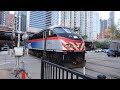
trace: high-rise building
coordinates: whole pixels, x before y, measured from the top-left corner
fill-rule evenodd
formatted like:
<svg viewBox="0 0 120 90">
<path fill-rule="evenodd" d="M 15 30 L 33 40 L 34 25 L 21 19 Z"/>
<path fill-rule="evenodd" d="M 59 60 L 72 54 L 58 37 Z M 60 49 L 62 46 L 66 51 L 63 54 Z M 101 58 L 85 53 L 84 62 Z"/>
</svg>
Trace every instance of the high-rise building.
<svg viewBox="0 0 120 90">
<path fill-rule="evenodd" d="M 31 32 L 36 32 L 49 27 L 50 26 L 56 25 L 60 25 L 65 26 L 65 12 L 63 11 L 27 11 L 27 30 Z"/>
<path fill-rule="evenodd" d="M 104 20 L 100 19 L 100 28 L 99 39 L 104 39 L 105 35 L 104 32 L 107 30 L 108 26 L 108 20 Z"/>
<path fill-rule="evenodd" d="M 95 13 L 97 14 L 96 17 L 96 21 L 97 27 L 96 25 L 97 35 L 99 35 L 100 31 L 100 22 L 99 17 L 99 13 Z M 97 38 L 98 38 L 98 37 L 97 36 Z"/>
<path fill-rule="evenodd" d="M 18 15 L 18 11 L 15 11 L 14 14 L 14 31 L 17 31 L 18 30 L 19 20 Z"/>
<path fill-rule="evenodd" d="M 110 14 L 111 24 L 114 23 L 115 17 L 114 19 L 114 14 L 115 14 L 113 10 L 111 13 L 110 11 Z"/>
<path fill-rule="evenodd" d="M 99 17 L 98 19 L 97 12 L 95 11 L 80 11 L 80 16 L 79 14 L 80 20 L 79 18 L 77 19 L 81 21 L 79 22 L 80 26 L 80 33 L 82 36 L 87 35 L 87 40 L 96 40 L 97 38 L 97 31 L 98 29 L 96 28 L 99 28 L 99 24 L 97 24 Z"/>
<path fill-rule="evenodd" d="M 14 28 L 14 15 L 9 13 L 9 10 L 6 15 L 6 26 L 10 28 Z"/>
<path fill-rule="evenodd" d="M 108 26 L 107 22 L 108 24 L 107 20 L 104 20 L 100 19 L 100 31 L 102 31 L 106 29 L 107 29 L 107 24 Z"/>
<path fill-rule="evenodd" d="M 50 26 L 51 26 L 51 13 L 52 15 L 51 11 L 28 11 L 27 14 L 27 28 L 29 32 L 36 32 L 46 28 Z"/>
<path fill-rule="evenodd" d="M 80 27 L 80 11 L 52 11 L 52 16 L 50 17 L 52 17 L 51 21 L 51 25 L 60 25 L 71 28 L 72 29 L 76 28 L 77 26 L 77 28 Z"/>
<path fill-rule="evenodd" d="M 27 30 L 27 11 L 15 11 L 14 16 L 14 30 L 17 31 L 19 27 L 19 14 L 20 16 L 20 23 L 21 21 L 20 26 L 20 30 L 24 32 Z"/>
<path fill-rule="evenodd" d="M 27 11 L 21 11 L 21 31 L 25 32 L 27 29 Z"/>
<path fill-rule="evenodd" d="M 14 20 L 13 22 L 14 16 L 13 18 L 10 14 L 9 16 L 9 11 L 0 11 L 0 31 L 12 31 L 13 29 L 14 24 L 13 26 Z"/>
<path fill-rule="evenodd" d="M 109 13 L 109 18 L 107 22 L 109 22 L 107 24 L 107 28 L 113 24 L 115 23 L 115 12 L 113 11 Z"/>
<path fill-rule="evenodd" d="M 2 23 L 2 11 L 0 11 L 0 26 Z"/>
<path fill-rule="evenodd" d="M 4 25 L 5 27 L 6 23 L 6 15 L 7 11 L 0 11 L 0 25 Z"/>
<path fill-rule="evenodd" d="M 98 27 L 99 24 L 97 24 L 98 20 L 97 22 L 99 16 L 97 16 L 96 11 L 28 11 L 24 12 L 23 10 L 24 14 L 22 14 L 21 15 L 22 18 L 22 15 L 24 15 L 23 17 L 25 18 L 21 19 L 22 24 L 21 22 L 22 27 L 20 28 L 24 27 L 23 32 L 25 29 L 25 25 L 27 31 L 32 32 L 36 32 L 42 30 L 40 29 L 44 29 L 50 26 L 56 25 L 60 25 L 71 28 L 71 29 L 77 33 L 83 35 L 81 36 L 87 35 L 89 40 L 91 40 L 96 39 Z M 18 24 L 18 18 L 16 18 L 16 27 Z M 27 21 L 26 23 L 24 22 Z M 25 19 L 26 17 L 26 21 Z"/>
<path fill-rule="evenodd" d="M 47 25 L 51 23 L 50 22 L 48 19 L 50 19 L 50 12 L 48 11 L 49 12 L 45 11 L 19 11 L 21 12 L 20 15 L 20 22 L 21 20 L 20 26 L 21 24 L 20 29 L 21 31 L 26 32 L 24 31 L 35 32 L 40 31 L 42 29 L 46 28 L 46 27 L 50 25 Z M 15 11 L 15 15 L 14 13 L 15 17 L 15 28 L 14 26 L 16 32 L 18 30 L 19 22 L 19 18 L 18 11 Z"/>
</svg>

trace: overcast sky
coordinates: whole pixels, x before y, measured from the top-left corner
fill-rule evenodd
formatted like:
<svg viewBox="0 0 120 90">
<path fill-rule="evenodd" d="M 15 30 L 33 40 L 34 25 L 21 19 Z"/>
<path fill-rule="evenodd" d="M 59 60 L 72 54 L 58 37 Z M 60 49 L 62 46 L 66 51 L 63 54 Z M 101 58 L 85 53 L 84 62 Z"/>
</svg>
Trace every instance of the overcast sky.
<svg viewBox="0 0 120 90">
<path fill-rule="evenodd" d="M 109 17 L 109 12 L 111 11 L 98 11 L 99 13 L 99 18 L 104 19 L 108 19 Z M 119 21 L 117 20 L 120 19 L 120 11 L 115 11 L 115 22 Z M 14 14 L 14 11 L 10 11 L 11 14 Z"/>
<path fill-rule="evenodd" d="M 99 18 L 104 19 L 108 19 L 109 17 L 109 12 L 111 11 L 98 11 L 99 13 Z M 115 21 L 117 24 L 118 20 L 119 18 L 120 20 L 120 11 L 115 11 Z"/>
</svg>

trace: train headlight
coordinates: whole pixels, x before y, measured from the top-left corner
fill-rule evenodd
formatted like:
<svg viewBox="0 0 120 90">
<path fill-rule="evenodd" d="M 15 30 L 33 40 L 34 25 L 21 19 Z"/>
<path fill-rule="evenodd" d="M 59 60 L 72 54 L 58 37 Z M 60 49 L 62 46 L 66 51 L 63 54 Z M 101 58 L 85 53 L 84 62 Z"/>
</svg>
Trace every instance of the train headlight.
<svg viewBox="0 0 120 90">
<path fill-rule="evenodd" d="M 73 48 L 73 46 L 74 45 L 70 44 L 70 48 Z"/>
<path fill-rule="evenodd" d="M 81 46 L 82 45 L 77 45 L 77 48 L 80 48 Z"/>
<path fill-rule="evenodd" d="M 66 44 L 65 46 L 68 48 L 73 48 L 73 45 L 71 44 Z"/>
<path fill-rule="evenodd" d="M 81 47 L 80 43 L 77 43 L 76 47 L 77 45 L 77 48 L 79 48 Z"/>
</svg>

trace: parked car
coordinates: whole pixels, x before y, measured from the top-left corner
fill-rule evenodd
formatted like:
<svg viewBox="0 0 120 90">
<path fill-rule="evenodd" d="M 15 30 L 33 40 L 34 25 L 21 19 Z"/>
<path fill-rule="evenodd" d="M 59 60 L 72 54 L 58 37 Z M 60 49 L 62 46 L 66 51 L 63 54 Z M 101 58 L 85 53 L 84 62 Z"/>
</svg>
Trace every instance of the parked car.
<svg viewBox="0 0 120 90">
<path fill-rule="evenodd" d="M 96 49 L 95 52 L 103 52 L 103 50 L 99 48 L 100 49 Z"/>
<path fill-rule="evenodd" d="M 6 51 L 10 48 L 9 47 L 8 45 L 3 45 L 5 46 L 1 47 L 1 50 Z"/>
<path fill-rule="evenodd" d="M 104 49 L 104 53 L 106 53 L 111 49 Z"/>
<path fill-rule="evenodd" d="M 108 57 L 111 56 L 115 56 L 113 57 L 120 56 L 120 51 L 114 50 L 109 49 L 107 53 Z"/>
</svg>

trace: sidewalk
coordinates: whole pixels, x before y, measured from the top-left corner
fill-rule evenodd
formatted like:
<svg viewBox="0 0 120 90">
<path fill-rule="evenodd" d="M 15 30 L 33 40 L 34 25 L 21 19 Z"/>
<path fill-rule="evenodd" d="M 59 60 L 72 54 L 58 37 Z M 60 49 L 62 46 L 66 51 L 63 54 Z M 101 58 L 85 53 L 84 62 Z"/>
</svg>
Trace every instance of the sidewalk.
<svg viewBox="0 0 120 90">
<path fill-rule="evenodd" d="M 9 79 L 10 71 L 8 70 L 4 70 L 0 69 L 0 79 Z"/>
<path fill-rule="evenodd" d="M 15 78 L 13 73 L 16 68 L 16 58 L 13 56 L 8 55 L 8 52 L 7 51 L 1 54 L 1 51 L 0 54 L 0 79 L 17 79 Z M 25 55 L 25 56 L 20 58 L 20 62 L 23 61 L 24 61 L 25 65 L 25 67 L 26 71 L 30 74 L 32 79 L 40 79 L 40 74 L 41 66 L 40 68 L 41 62 L 41 60 L 37 58 L 33 57 L 29 55 Z M 21 62 L 19 66 L 21 67 Z"/>
</svg>

